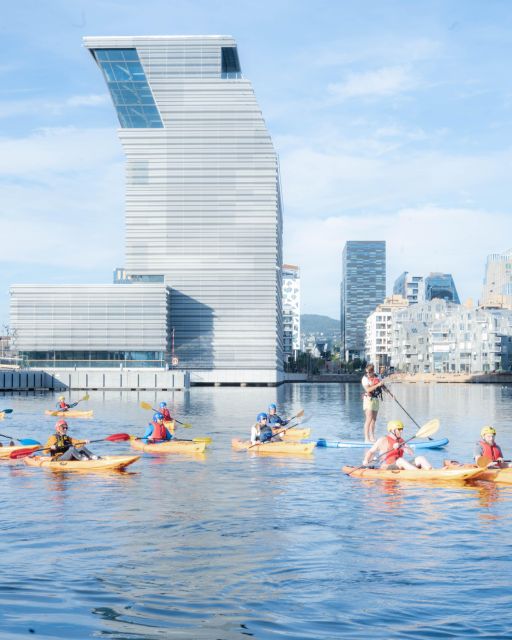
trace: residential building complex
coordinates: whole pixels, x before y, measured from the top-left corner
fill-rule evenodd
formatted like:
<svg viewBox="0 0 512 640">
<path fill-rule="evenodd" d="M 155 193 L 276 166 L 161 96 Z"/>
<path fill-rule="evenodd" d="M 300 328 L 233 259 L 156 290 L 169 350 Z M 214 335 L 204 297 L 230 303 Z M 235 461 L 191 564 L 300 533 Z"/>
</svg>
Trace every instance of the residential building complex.
<svg viewBox="0 0 512 640">
<path fill-rule="evenodd" d="M 480 306 L 490 308 L 497 308 L 512 309 L 512 249 L 502 254 L 492 254 L 487 257 L 482 295 L 480 302 Z"/>
<path fill-rule="evenodd" d="M 385 241 L 347 241 L 343 250 L 342 259 L 341 306 L 341 352 L 347 362 L 356 358 L 365 358 L 365 348 L 366 319 L 385 298 L 386 286 L 386 250 Z"/>
<path fill-rule="evenodd" d="M 296 357 L 300 347 L 300 271 L 297 265 L 283 264 L 282 271 L 282 294 L 283 316 L 283 352 L 285 360 Z"/>
<path fill-rule="evenodd" d="M 393 295 L 385 299 L 368 317 L 366 321 L 365 352 L 365 360 L 369 363 L 373 363 L 378 371 L 380 367 L 384 367 L 389 368 L 391 361 L 392 343 L 393 335 L 393 313 L 410 305 L 408 300 L 399 295 Z"/>
<path fill-rule="evenodd" d="M 425 298 L 424 281 L 423 276 L 412 276 L 405 270 L 395 281 L 393 288 L 393 295 L 397 295 L 401 296 L 407 300 L 409 304 L 415 304 L 419 302 L 423 302 Z"/>
<path fill-rule="evenodd" d="M 395 313 L 393 317 L 393 334 L 391 364 L 398 370 L 414 373 L 447 372 L 473 373 L 500 370 L 511 371 L 512 361 L 512 311 L 502 310 L 471 309 L 445 300 L 435 299 L 422 304 L 412 305 Z"/>
</svg>

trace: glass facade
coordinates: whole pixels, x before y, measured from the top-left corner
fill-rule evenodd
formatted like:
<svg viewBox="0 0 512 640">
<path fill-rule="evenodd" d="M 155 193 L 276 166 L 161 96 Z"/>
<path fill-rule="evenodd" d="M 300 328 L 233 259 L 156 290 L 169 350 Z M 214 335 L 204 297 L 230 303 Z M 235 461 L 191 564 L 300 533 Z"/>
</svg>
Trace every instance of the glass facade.
<svg viewBox="0 0 512 640">
<path fill-rule="evenodd" d="M 221 47 L 221 77 L 225 79 L 234 79 L 241 78 L 241 71 L 240 64 L 236 47 Z"/>
<path fill-rule="evenodd" d="M 459 304 L 460 302 L 453 278 L 451 274 L 437 273 L 430 273 L 425 279 L 425 301 L 429 301 L 435 299 L 441 299 Z"/>
<path fill-rule="evenodd" d="M 117 367 L 121 364 L 126 367 L 163 367 L 165 363 L 165 352 L 120 351 L 116 352 L 110 351 L 34 351 L 22 353 L 28 366 L 45 367 L 69 367 L 73 366 L 80 367 Z"/>
<path fill-rule="evenodd" d="M 136 50 L 132 48 L 127 49 L 114 48 L 110 49 L 93 49 L 92 52 L 102 71 L 116 109 L 120 124 L 122 128 L 163 128 L 163 124 Z"/>
</svg>

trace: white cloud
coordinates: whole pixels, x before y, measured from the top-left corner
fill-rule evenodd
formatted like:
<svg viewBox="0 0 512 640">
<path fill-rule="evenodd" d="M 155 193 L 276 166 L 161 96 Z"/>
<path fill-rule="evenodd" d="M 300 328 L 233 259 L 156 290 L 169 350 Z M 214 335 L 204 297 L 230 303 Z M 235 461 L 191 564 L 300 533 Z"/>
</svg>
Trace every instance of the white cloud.
<svg viewBox="0 0 512 640">
<path fill-rule="evenodd" d="M 397 66 L 393 67 L 385 67 L 375 70 L 358 73 L 349 73 L 347 77 L 343 82 L 337 83 L 332 83 L 328 85 L 328 90 L 330 94 L 340 100 L 344 100 L 354 98 L 360 98 L 383 97 L 397 95 L 413 89 L 418 86 L 418 82 L 407 67 Z"/>
<path fill-rule="evenodd" d="M 49 100 L 38 98 L 33 98 L 22 100 L 5 100 L 0 103 L 0 118 L 18 117 L 22 115 L 40 115 L 44 114 L 53 115 L 60 115 L 66 111 L 82 107 L 96 107 L 110 104 L 110 97 L 106 94 L 90 94 L 86 95 L 81 95 L 71 96 L 65 99 L 58 101 Z"/>
</svg>

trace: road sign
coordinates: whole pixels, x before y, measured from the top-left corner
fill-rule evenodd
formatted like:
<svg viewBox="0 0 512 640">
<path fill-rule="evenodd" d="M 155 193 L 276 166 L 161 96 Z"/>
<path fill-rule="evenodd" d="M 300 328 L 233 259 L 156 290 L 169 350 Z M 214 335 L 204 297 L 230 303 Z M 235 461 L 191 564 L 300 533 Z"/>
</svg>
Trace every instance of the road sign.
<svg viewBox="0 0 512 640">
<path fill-rule="evenodd" d="M 177 366 L 179 362 L 179 361 L 178 357 L 173 357 L 171 361 L 171 362 L 173 366 Z"/>
</svg>

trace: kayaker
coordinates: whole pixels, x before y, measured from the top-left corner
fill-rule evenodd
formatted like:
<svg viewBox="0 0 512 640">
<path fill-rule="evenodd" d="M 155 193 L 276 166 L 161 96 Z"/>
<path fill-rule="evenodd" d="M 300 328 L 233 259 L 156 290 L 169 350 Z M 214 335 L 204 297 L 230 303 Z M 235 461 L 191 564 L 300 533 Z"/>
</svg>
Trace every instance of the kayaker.
<svg viewBox="0 0 512 640">
<path fill-rule="evenodd" d="M 289 423 L 289 419 L 284 419 L 277 415 L 277 407 L 275 403 L 271 403 L 268 407 L 268 415 L 267 424 L 273 428 L 278 427 L 284 426 Z"/>
<path fill-rule="evenodd" d="M 480 435 L 481 439 L 475 444 L 474 455 L 475 461 L 482 456 L 488 458 L 490 462 L 487 466 L 493 468 L 507 468 L 510 466 L 504 459 L 502 451 L 499 445 L 495 443 L 496 429 L 491 426 L 486 426 L 482 428 Z"/>
<path fill-rule="evenodd" d="M 56 405 L 58 411 L 68 411 L 71 406 L 70 404 L 66 403 L 65 398 L 65 396 L 60 396 Z"/>
<path fill-rule="evenodd" d="M 402 433 L 404 426 L 402 422 L 397 420 L 388 421 L 387 427 L 388 435 L 380 437 L 375 443 L 367 452 L 363 460 L 363 465 L 368 466 L 373 458 L 380 463 L 380 468 L 393 470 L 396 469 L 413 470 L 418 468 L 425 469 L 432 469 L 430 462 L 423 456 L 418 456 L 414 458 L 414 464 L 404 458 L 404 454 L 413 455 L 411 448 L 404 444 Z"/>
<path fill-rule="evenodd" d="M 145 433 L 141 439 L 147 442 L 159 442 L 171 440 L 173 436 L 164 424 L 164 414 L 158 412 L 153 415 L 153 420 L 148 426 Z"/>
<path fill-rule="evenodd" d="M 375 373 L 375 369 L 373 364 L 369 364 L 365 370 L 365 376 L 360 380 L 364 390 L 363 399 L 363 410 L 365 414 L 364 433 L 364 443 L 375 442 L 375 427 L 380 401 L 382 397 L 382 387 L 384 383 Z"/>
<path fill-rule="evenodd" d="M 256 419 L 256 423 L 252 426 L 250 440 L 251 438 L 251 444 L 261 443 L 270 441 L 273 437 L 272 427 L 268 425 L 268 417 L 266 413 L 259 413 Z"/>
<path fill-rule="evenodd" d="M 167 403 L 165 402 L 160 402 L 160 406 L 159 404 L 160 409 L 159 413 L 163 414 L 163 418 L 164 422 L 168 422 L 173 421 L 173 419 L 169 410 L 167 407 Z"/>
<path fill-rule="evenodd" d="M 55 433 L 50 436 L 46 444 L 45 448 L 49 449 L 52 459 L 57 459 L 62 461 L 71 460 L 84 460 L 91 459 L 95 460 L 100 459 L 100 456 L 95 455 L 84 446 L 89 443 L 89 440 L 80 440 L 72 438 L 67 435 L 68 425 L 65 420 L 58 420 L 55 426 Z"/>
</svg>

